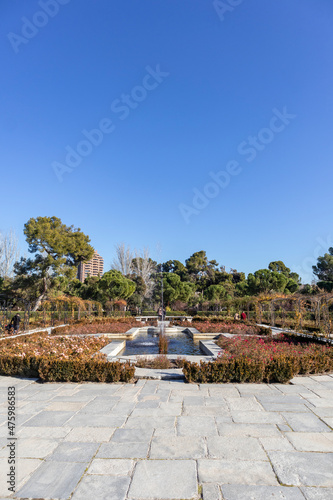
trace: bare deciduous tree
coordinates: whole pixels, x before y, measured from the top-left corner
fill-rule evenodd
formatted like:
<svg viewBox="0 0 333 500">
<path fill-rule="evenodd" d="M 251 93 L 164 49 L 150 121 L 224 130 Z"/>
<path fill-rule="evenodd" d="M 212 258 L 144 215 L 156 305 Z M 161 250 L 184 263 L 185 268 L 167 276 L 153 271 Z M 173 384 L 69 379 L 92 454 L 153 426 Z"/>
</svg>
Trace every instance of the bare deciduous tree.
<svg viewBox="0 0 333 500">
<path fill-rule="evenodd" d="M 14 264 L 18 259 L 19 255 L 18 242 L 15 232 L 11 229 L 8 233 L 4 234 L 0 233 L 0 276 L 4 278 L 12 277 L 13 273 L 13 268 Z"/>
<path fill-rule="evenodd" d="M 119 271 L 125 276 L 131 274 L 132 270 L 133 253 L 128 245 L 127 247 L 124 243 L 120 243 L 115 245 L 116 255 L 111 265 L 112 269 Z"/>
<path fill-rule="evenodd" d="M 140 276 L 144 282 L 146 286 L 146 290 L 145 297 L 147 298 L 151 296 L 154 288 L 154 283 L 152 277 L 152 275 L 155 270 L 155 264 L 150 257 L 149 250 L 148 248 L 144 248 L 143 251 L 135 250 L 135 256 L 133 260 L 133 266 L 132 271 L 136 276 Z"/>
<path fill-rule="evenodd" d="M 133 275 L 141 277 L 146 287 L 145 298 L 151 297 L 154 286 L 152 275 L 155 270 L 155 264 L 150 257 L 149 249 L 145 248 L 142 250 L 136 250 L 132 251 L 129 246 L 127 246 L 123 243 L 115 244 L 116 256 L 111 264 L 111 268 L 119 271 L 124 275 Z"/>
</svg>

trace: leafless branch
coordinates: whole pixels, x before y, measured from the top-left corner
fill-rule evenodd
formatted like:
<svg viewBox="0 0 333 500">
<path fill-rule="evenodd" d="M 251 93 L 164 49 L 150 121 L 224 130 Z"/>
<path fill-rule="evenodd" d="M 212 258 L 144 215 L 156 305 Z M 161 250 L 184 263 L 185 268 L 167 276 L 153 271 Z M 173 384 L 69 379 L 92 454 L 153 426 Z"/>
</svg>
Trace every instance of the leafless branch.
<svg viewBox="0 0 333 500">
<path fill-rule="evenodd" d="M 0 276 L 4 278 L 11 277 L 13 274 L 13 264 L 17 261 L 19 257 L 18 240 L 15 232 L 11 229 L 8 233 L 4 234 L 0 233 Z"/>
<path fill-rule="evenodd" d="M 145 248 L 141 251 L 135 250 L 135 257 L 133 260 L 133 268 L 132 272 L 136 275 L 141 277 L 144 282 L 146 286 L 146 290 L 145 297 L 147 298 L 151 296 L 153 291 L 154 285 L 152 278 L 152 274 L 154 271 L 154 263 L 150 257 L 149 248 Z"/>
<path fill-rule="evenodd" d="M 132 270 L 132 265 L 133 253 L 130 248 L 123 243 L 115 244 L 116 256 L 110 265 L 112 269 L 120 271 L 124 276 L 131 274 Z"/>
</svg>

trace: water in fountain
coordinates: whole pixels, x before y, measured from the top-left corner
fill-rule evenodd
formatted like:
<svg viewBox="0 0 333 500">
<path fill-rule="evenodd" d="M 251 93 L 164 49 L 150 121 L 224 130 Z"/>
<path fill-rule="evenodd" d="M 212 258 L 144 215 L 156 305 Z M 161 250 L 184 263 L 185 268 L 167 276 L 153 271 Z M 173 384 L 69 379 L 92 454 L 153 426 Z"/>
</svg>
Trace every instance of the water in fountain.
<svg viewBox="0 0 333 500">
<path fill-rule="evenodd" d="M 170 325 L 170 321 L 167 321 L 163 320 L 161 321 L 157 321 L 157 327 L 159 334 L 165 335 L 166 330 L 169 326 Z"/>
<path fill-rule="evenodd" d="M 148 331 L 143 329 L 133 340 L 127 340 L 125 350 L 121 355 L 132 355 L 159 354 L 159 336 L 157 328 L 149 328 Z M 168 350 L 168 354 L 185 355 L 201 355 L 203 354 L 200 349 L 198 341 L 193 341 L 185 332 L 178 331 L 178 333 L 169 335 L 168 331 L 166 333 L 169 343 Z"/>
</svg>

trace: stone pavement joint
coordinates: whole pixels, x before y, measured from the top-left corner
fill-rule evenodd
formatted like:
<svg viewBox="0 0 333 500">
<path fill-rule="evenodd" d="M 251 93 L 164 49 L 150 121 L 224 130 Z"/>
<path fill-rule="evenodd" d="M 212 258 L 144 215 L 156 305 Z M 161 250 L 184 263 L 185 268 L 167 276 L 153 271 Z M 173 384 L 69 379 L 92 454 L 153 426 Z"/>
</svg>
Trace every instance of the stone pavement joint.
<svg viewBox="0 0 333 500">
<path fill-rule="evenodd" d="M 0 377 L 0 499 L 9 498 L 21 499 L 32 498 L 67 500 L 215 500 L 327 500 L 333 498 L 333 375 L 328 374 L 321 376 L 295 377 L 290 384 L 186 384 L 178 380 L 139 380 L 136 384 L 58 383 L 41 384 L 32 379 Z M 7 387 L 15 385 L 17 397 L 17 463 L 16 494 L 10 497 L 6 476 L 8 472 L 7 423 Z"/>
</svg>

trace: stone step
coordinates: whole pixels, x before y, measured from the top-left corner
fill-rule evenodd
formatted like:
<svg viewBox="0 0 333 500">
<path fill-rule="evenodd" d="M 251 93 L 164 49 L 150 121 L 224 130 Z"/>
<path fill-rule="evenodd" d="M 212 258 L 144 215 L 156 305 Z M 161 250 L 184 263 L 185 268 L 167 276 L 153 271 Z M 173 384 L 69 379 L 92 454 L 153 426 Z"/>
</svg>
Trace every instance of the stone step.
<svg viewBox="0 0 333 500">
<path fill-rule="evenodd" d="M 182 369 L 157 369 L 135 368 L 135 378 L 142 379 L 165 380 L 186 380 L 183 374 Z"/>
</svg>

